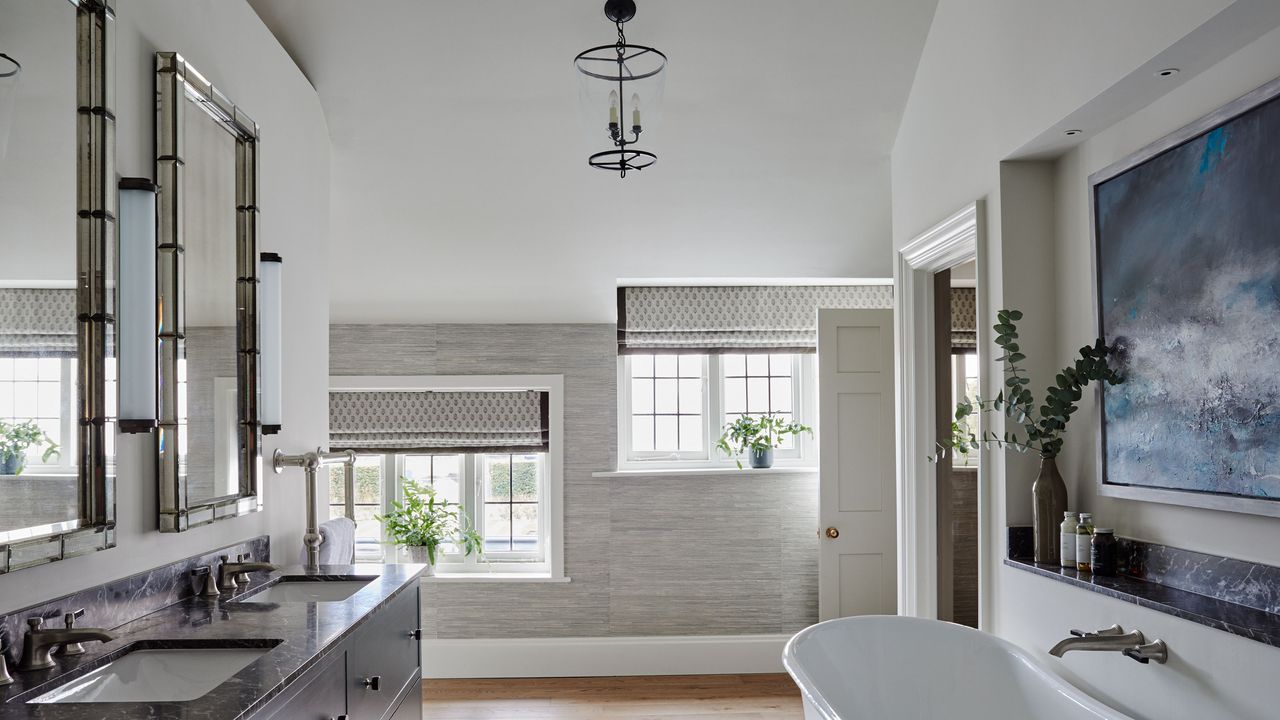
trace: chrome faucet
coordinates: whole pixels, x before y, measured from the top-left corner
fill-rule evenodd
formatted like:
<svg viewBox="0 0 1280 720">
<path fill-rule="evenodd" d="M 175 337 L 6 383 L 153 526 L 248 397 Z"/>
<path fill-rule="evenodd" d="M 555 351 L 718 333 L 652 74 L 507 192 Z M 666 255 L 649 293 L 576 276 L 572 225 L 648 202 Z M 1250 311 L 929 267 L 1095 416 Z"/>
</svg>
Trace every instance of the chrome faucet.
<svg viewBox="0 0 1280 720">
<path fill-rule="evenodd" d="M 43 617 L 34 617 L 26 619 L 29 627 L 25 637 L 21 658 L 18 668 L 21 672 L 47 669 L 56 666 L 50 654 L 53 649 L 64 644 L 91 641 L 110 642 L 116 638 L 101 628 L 75 628 L 49 629 L 43 628 Z"/>
<path fill-rule="evenodd" d="M 1101 651 L 1118 652 L 1145 664 L 1155 659 L 1157 663 L 1164 663 L 1167 659 L 1167 647 L 1160 639 L 1148 644 L 1141 630 L 1125 632 L 1118 624 L 1113 626 L 1089 633 L 1071 629 L 1072 636 L 1057 643 L 1049 650 L 1049 654 L 1061 658 L 1065 653 L 1073 651 Z"/>
<path fill-rule="evenodd" d="M 217 578 L 217 584 L 223 592 L 238 588 L 237 576 L 251 572 L 262 571 L 274 571 L 280 568 L 275 564 L 263 562 L 231 562 L 227 556 L 223 556 L 221 565 L 219 567 Z"/>
</svg>

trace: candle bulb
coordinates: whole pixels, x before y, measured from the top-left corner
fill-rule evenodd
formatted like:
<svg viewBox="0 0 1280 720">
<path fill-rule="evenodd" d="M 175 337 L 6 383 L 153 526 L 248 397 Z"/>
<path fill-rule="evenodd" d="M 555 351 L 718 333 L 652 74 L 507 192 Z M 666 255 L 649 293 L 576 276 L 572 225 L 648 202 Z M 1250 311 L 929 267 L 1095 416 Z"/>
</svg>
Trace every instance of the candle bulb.
<svg viewBox="0 0 1280 720">
<path fill-rule="evenodd" d="M 633 93 L 631 100 L 633 108 L 632 117 L 632 123 L 633 127 L 638 127 L 641 125 L 640 104 L 640 99 L 638 94 Z"/>
<path fill-rule="evenodd" d="M 609 124 L 612 126 L 616 126 L 619 122 L 619 97 L 616 90 L 611 90 L 609 97 L 610 106 L 609 111 Z"/>
</svg>

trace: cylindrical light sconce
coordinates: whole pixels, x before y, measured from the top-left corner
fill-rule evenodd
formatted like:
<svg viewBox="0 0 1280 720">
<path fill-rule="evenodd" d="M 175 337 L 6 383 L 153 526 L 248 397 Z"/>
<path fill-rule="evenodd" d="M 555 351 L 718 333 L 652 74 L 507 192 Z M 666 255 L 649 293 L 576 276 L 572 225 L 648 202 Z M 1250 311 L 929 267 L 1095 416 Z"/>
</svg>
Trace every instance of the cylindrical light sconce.
<svg viewBox="0 0 1280 720">
<path fill-rule="evenodd" d="M 261 253 L 259 268 L 259 339 L 261 376 L 260 419 L 263 434 L 276 434 L 281 430 L 283 405 L 282 378 L 283 373 L 282 266 L 282 257 L 274 253 Z"/>
<path fill-rule="evenodd" d="M 157 320 L 158 312 L 156 270 L 157 265 L 156 248 L 157 226 L 156 206 L 157 186 L 151 180 L 143 178 L 124 178 L 119 181 L 119 206 L 117 348 L 118 357 L 119 431 L 126 433 L 146 433 L 157 426 Z"/>
</svg>

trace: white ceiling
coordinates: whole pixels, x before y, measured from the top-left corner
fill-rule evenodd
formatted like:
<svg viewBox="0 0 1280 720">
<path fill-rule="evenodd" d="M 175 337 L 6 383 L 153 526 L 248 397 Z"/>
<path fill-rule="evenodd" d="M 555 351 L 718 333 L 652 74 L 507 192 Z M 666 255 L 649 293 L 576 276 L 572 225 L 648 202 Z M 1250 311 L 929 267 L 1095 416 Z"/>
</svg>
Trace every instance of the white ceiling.
<svg viewBox="0 0 1280 720">
<path fill-rule="evenodd" d="M 572 57 L 583 48 L 612 43 L 616 32 L 602 14 L 602 0 L 432 0 L 248 0 L 318 89 L 333 140 L 330 306 L 333 322 L 613 322 L 614 288 L 619 277 L 869 277 L 890 275 L 891 248 L 888 158 L 937 0 L 640 0 L 637 18 L 626 26 L 629 41 L 658 47 L 670 56 L 662 126 L 653 133 L 658 164 L 625 180 L 586 166 L 591 136 L 581 130 Z M 272 135 L 289 129 L 263 127 L 265 153 Z"/>
</svg>

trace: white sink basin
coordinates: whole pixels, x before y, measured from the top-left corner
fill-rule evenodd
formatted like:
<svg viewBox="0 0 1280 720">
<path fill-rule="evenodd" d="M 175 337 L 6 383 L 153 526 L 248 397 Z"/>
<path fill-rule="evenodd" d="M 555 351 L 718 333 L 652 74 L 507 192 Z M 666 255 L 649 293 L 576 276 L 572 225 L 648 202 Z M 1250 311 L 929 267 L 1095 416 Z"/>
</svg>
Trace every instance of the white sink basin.
<svg viewBox="0 0 1280 720">
<path fill-rule="evenodd" d="M 307 603 L 344 601 L 368 584 L 368 579 L 356 580 L 308 581 L 283 581 L 237 601 L 249 603 Z"/>
<path fill-rule="evenodd" d="M 203 696 L 267 652 L 269 648 L 196 648 L 192 649 L 147 649 L 133 651 L 108 664 L 29 701 L 33 703 L 171 702 L 189 701 Z"/>
</svg>

